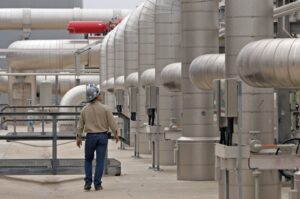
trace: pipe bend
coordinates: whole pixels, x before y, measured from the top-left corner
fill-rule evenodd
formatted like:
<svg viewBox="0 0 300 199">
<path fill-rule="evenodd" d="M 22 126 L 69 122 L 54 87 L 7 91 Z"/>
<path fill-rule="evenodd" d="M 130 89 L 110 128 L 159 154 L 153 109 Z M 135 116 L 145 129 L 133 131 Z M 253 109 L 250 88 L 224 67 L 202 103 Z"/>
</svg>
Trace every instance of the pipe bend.
<svg viewBox="0 0 300 199">
<path fill-rule="evenodd" d="M 168 65 L 162 70 L 161 74 L 162 82 L 163 86 L 169 89 L 170 91 L 177 92 L 181 91 L 181 79 L 182 75 L 181 72 L 182 68 L 182 64 L 180 63 L 173 63 Z"/>
<path fill-rule="evenodd" d="M 141 84 L 143 87 L 147 86 L 151 86 L 155 85 L 155 68 L 150 68 L 152 69 L 148 69 L 144 71 L 141 75 Z"/>
<path fill-rule="evenodd" d="M 198 88 L 202 90 L 212 90 L 213 88 L 213 80 L 217 79 L 221 79 L 224 78 L 225 74 L 225 54 L 207 54 L 198 57 L 194 59 L 190 66 L 189 71 L 190 78 L 193 84 Z"/>
<path fill-rule="evenodd" d="M 300 87 L 300 57 L 298 56 L 300 52 L 300 39 L 266 39 L 250 43 L 243 47 L 238 56 L 237 60 L 239 71 L 240 78 L 244 81 L 249 85 L 254 87 L 267 88 L 296 88 Z"/>
<path fill-rule="evenodd" d="M 134 73 L 129 74 L 126 79 L 126 87 L 138 87 L 139 76 L 138 72 L 134 72 Z"/>
</svg>

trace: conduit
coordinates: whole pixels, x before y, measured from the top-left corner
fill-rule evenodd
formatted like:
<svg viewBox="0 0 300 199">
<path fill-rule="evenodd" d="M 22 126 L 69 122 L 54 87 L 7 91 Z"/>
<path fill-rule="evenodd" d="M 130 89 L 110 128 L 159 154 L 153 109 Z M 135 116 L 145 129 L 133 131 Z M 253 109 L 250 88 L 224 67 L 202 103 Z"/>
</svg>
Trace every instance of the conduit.
<svg viewBox="0 0 300 199">
<path fill-rule="evenodd" d="M 16 51 L 7 53 L 7 59 L 8 65 L 11 69 L 18 70 L 43 70 L 60 69 L 64 69 L 75 65 L 75 51 L 88 45 L 93 41 L 87 40 L 25 40 L 21 41 L 17 41 L 13 43 L 8 48 Z M 99 55 L 100 49 L 100 45 L 96 45 L 87 53 L 85 53 L 80 57 L 81 65 L 92 67 L 98 67 L 100 63 Z"/>
<path fill-rule="evenodd" d="M 0 9 L 0 29 L 66 29 L 67 25 L 69 21 L 98 21 L 109 22 L 113 19 L 122 19 L 130 13 L 130 10 L 124 9 L 82 9 L 78 8 L 70 9 L 28 9 L 30 8 L 17 9 Z"/>
<path fill-rule="evenodd" d="M 155 68 L 150 69 L 146 70 L 142 73 L 142 74 L 140 78 L 141 78 L 141 83 L 142 87 L 149 86 L 154 86 L 156 82 L 155 79 Z"/>
<path fill-rule="evenodd" d="M 181 90 L 181 76 L 182 78 L 181 72 L 182 64 L 180 63 L 174 63 L 167 65 L 162 71 L 161 73 L 162 85 L 168 89 L 173 92 L 180 92 Z"/>
<path fill-rule="evenodd" d="M 182 91 L 183 99 L 183 135 L 178 141 L 178 153 L 177 176 L 179 180 L 213 180 L 215 171 L 214 168 L 214 145 L 215 139 L 218 135 L 218 130 L 213 118 L 213 96 L 211 91 L 198 90 L 191 82 L 189 76 L 189 67 L 192 61 L 198 56 L 211 53 L 218 53 L 219 49 L 219 43 L 218 45 L 219 36 L 218 13 L 218 0 L 207 0 L 203 1 L 195 0 L 182 0 L 181 12 L 182 14 L 182 53 L 183 57 L 182 62 Z"/>
<path fill-rule="evenodd" d="M 273 13 L 274 18 L 279 18 L 285 16 L 290 15 L 296 12 L 300 11 L 300 1 L 298 0 L 299 1 L 292 2 L 282 6 L 278 7 L 274 9 L 274 15 Z"/>
<path fill-rule="evenodd" d="M 226 0 L 226 50 L 226 78 L 239 78 L 237 58 L 239 52 L 246 44 L 256 40 L 273 37 L 273 0 Z M 251 136 L 249 132 L 253 131 L 260 132 L 256 137 L 263 143 L 274 143 L 274 89 L 261 89 L 250 87 L 242 82 L 242 94 L 241 98 L 243 104 L 241 112 L 242 117 L 240 121 L 242 125 L 239 132 L 242 138 L 242 145 L 248 145 Z M 277 199 L 281 198 L 281 189 L 279 180 L 278 171 L 263 171 L 260 177 L 260 198 L 268 198 Z M 243 199 L 254 199 L 254 179 L 251 171 L 245 168 L 241 170 L 242 179 L 242 183 L 235 180 L 230 181 L 230 199 L 237 199 L 237 193 L 241 194 Z M 229 179 L 237 179 L 237 171 L 229 171 Z M 223 189 L 224 185 L 220 184 L 220 188 L 219 192 L 222 199 L 225 193 Z M 236 133 L 233 140 L 236 140 Z M 242 165 L 247 164 L 246 160 Z"/>
<path fill-rule="evenodd" d="M 300 39 L 267 39 L 250 43 L 245 46 L 240 52 L 238 58 L 239 73 L 241 78 L 249 85 L 254 87 L 269 88 L 300 88 L 300 60 L 299 56 L 300 50 Z"/>
<path fill-rule="evenodd" d="M 198 88 L 204 90 L 212 90 L 213 88 L 213 80 L 218 79 L 224 79 L 225 73 L 225 54 L 209 54 L 201 56 L 198 57 L 191 63 L 189 71 L 190 78 L 193 84 Z"/>
</svg>

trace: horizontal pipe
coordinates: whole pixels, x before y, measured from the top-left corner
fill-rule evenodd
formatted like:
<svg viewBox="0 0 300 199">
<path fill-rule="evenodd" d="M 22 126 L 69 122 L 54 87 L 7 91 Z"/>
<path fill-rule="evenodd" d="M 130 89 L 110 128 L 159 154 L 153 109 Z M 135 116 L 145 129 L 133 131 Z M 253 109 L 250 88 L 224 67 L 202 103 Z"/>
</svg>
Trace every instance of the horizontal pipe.
<svg viewBox="0 0 300 199">
<path fill-rule="evenodd" d="M 225 75 L 225 54 L 207 54 L 198 57 L 194 59 L 190 66 L 189 72 L 190 78 L 194 86 L 195 85 L 198 89 L 205 90 L 212 90 L 213 88 L 213 80 L 218 79 L 223 79 Z"/>
<path fill-rule="evenodd" d="M 9 47 L 10 50 L 17 50 L 7 53 L 7 59 L 8 65 L 11 69 L 20 70 L 29 70 L 62 69 L 70 67 L 75 66 L 75 54 L 72 52 L 85 47 L 90 44 L 93 40 L 87 40 L 79 39 L 77 40 L 29 40 L 17 41 L 11 44 Z M 100 44 L 95 46 L 94 46 L 88 51 L 80 55 L 80 62 L 81 66 L 99 67 L 100 61 Z"/>
<path fill-rule="evenodd" d="M 275 18 L 279 18 L 285 16 L 290 15 L 296 12 L 300 11 L 300 0 L 293 2 L 279 7 L 274 9 L 273 17 Z"/>
<path fill-rule="evenodd" d="M 171 91 L 176 92 L 182 91 L 181 90 L 181 80 L 182 76 L 181 72 L 182 64 L 180 63 L 174 63 L 168 65 L 163 69 L 161 73 L 162 85 Z"/>
<path fill-rule="evenodd" d="M 150 68 L 152 69 L 148 69 L 144 71 L 141 75 L 141 85 L 144 86 L 155 85 L 156 82 L 155 77 L 155 68 Z"/>
<path fill-rule="evenodd" d="M 82 9 L 78 8 L 70 9 L 40 9 L 20 8 L 6 9 L 2 8 L 4 9 L 0 9 L 0 29 L 66 29 L 67 25 L 69 21 L 99 21 L 108 22 L 114 19 L 122 19 L 130 13 L 130 10 L 124 9 Z"/>
<path fill-rule="evenodd" d="M 266 39 L 247 44 L 239 53 L 237 60 L 237 63 L 239 67 L 239 74 L 242 79 L 249 85 L 254 87 L 269 88 L 300 88 L 300 56 L 299 58 L 300 50 L 300 39 Z"/>
</svg>

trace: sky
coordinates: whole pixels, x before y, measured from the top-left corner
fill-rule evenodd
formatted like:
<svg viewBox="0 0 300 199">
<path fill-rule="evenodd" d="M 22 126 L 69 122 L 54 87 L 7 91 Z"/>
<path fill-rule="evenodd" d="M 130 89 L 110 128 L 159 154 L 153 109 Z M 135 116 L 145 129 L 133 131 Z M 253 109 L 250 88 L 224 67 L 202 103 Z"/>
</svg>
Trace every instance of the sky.
<svg viewBox="0 0 300 199">
<path fill-rule="evenodd" d="M 139 5 L 139 4 L 143 2 L 143 0 L 84 0 L 84 8 L 95 8 L 99 9 L 104 8 L 102 9 L 113 8 L 125 8 L 132 9 Z"/>
</svg>

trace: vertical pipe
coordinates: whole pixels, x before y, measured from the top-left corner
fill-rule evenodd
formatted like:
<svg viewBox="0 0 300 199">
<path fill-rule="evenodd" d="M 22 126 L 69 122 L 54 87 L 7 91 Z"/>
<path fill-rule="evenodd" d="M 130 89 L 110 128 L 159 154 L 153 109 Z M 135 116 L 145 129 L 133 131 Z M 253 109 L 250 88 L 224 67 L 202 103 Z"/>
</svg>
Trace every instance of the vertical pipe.
<svg viewBox="0 0 300 199">
<path fill-rule="evenodd" d="M 178 141 L 178 158 L 177 177 L 181 180 L 210 180 L 214 179 L 214 138 L 218 136 L 217 126 L 213 123 L 213 107 L 212 92 L 208 91 L 198 90 L 191 82 L 189 78 L 189 67 L 192 61 L 197 57 L 204 54 L 214 53 L 218 53 L 219 46 L 218 41 L 218 0 L 181 0 L 182 28 L 182 84 L 183 106 L 183 136 Z"/>
<path fill-rule="evenodd" d="M 156 0 L 145 0 L 140 16 L 138 24 L 139 32 L 138 36 L 139 42 L 139 67 L 138 71 L 139 75 L 138 105 L 139 117 L 138 115 L 139 129 L 139 148 L 141 154 L 149 154 L 151 153 L 149 145 L 149 141 L 143 124 L 147 121 L 147 118 L 145 106 L 145 92 L 142 87 L 140 79 L 142 73 L 146 70 L 155 67 L 155 24 L 154 26 L 155 18 L 155 12 Z"/>
<path fill-rule="evenodd" d="M 164 87 L 162 85 L 161 72 L 165 66 L 172 63 L 179 62 L 180 60 L 181 28 L 180 24 L 181 22 L 181 16 L 180 9 L 181 7 L 180 0 L 156 0 L 155 17 L 155 76 L 156 84 L 159 89 L 158 103 L 160 107 L 159 110 L 157 107 L 157 115 L 160 119 L 157 118 L 160 124 L 160 133 L 164 133 L 164 128 L 169 126 L 170 120 L 172 118 L 175 107 L 172 106 L 172 93 Z M 165 147 L 160 147 L 165 150 L 161 152 L 160 161 L 162 165 L 170 165 L 174 164 L 173 151 L 172 147 L 176 143 L 173 141 L 168 141 L 162 140 L 160 144 Z M 155 148 L 158 150 L 158 147 Z"/>
<path fill-rule="evenodd" d="M 225 0 L 226 8 L 226 38 L 225 42 L 226 62 L 226 78 L 238 78 L 238 67 L 236 61 L 237 55 L 243 46 L 250 42 L 261 39 L 273 37 L 273 0 Z M 257 138 L 263 142 L 261 143 L 274 143 L 273 123 L 274 105 L 273 89 L 259 89 L 248 86 L 244 83 L 242 83 L 242 114 L 241 123 L 242 125 L 240 129 L 242 144 L 247 145 L 249 142 L 250 136 L 249 131 L 259 131 L 260 133 Z M 276 199 L 281 198 L 281 190 L 277 171 L 263 171 L 260 177 L 260 198 L 269 198 Z M 251 171 L 246 169 L 242 169 L 243 181 L 242 185 L 243 189 L 243 199 L 255 199 L 254 191 L 254 179 Z M 237 184 L 234 180 L 230 185 L 230 193 L 237 193 Z M 234 171 L 230 171 L 230 179 L 236 179 L 237 173 Z M 234 142 L 236 142 L 236 134 L 234 134 Z M 235 199 L 237 194 L 230 196 Z M 220 198 L 222 198 L 222 194 L 220 194 Z"/>
<path fill-rule="evenodd" d="M 124 37 L 124 43 L 125 41 L 124 48 L 125 53 L 124 55 L 125 63 L 124 61 L 125 69 L 124 67 L 125 85 L 126 85 L 127 76 L 133 73 L 138 71 L 139 65 L 139 32 L 138 24 L 141 13 L 141 11 L 143 7 L 143 2 L 137 9 L 130 14 L 125 30 Z M 139 125 L 140 125 L 139 118 L 140 112 L 137 110 L 136 114 L 137 118 L 136 117 L 137 121 L 131 121 L 131 128 L 130 132 L 134 137 L 135 154 L 134 157 L 139 158 L 139 141 L 138 143 L 139 137 L 138 133 Z M 139 105 L 137 108 L 138 109 Z"/>
</svg>

